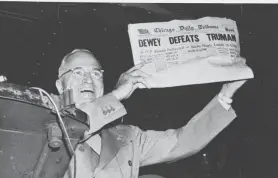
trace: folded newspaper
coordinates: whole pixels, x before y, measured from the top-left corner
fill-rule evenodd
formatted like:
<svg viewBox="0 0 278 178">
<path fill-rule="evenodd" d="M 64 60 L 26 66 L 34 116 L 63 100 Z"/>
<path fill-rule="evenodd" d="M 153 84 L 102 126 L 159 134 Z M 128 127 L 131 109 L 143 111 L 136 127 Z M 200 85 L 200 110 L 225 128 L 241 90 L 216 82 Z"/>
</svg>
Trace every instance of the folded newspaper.
<svg viewBox="0 0 278 178">
<path fill-rule="evenodd" d="M 128 24 L 128 30 L 133 56 L 134 64 L 145 63 L 142 71 L 151 75 L 147 81 L 152 88 L 168 87 L 186 85 L 236 80 L 254 78 L 252 70 L 247 66 L 245 58 L 240 56 L 240 43 L 238 29 L 235 21 L 226 18 L 210 17 L 205 17 L 195 20 L 174 20 L 167 22 L 159 22 L 132 24 Z"/>
</svg>

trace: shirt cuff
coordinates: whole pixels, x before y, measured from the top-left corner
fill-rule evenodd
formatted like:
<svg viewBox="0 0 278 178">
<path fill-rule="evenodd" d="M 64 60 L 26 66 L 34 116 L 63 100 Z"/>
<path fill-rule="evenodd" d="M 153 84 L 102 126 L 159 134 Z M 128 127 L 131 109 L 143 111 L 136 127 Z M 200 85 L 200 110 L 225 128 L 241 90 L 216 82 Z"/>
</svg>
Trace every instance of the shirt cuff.
<svg viewBox="0 0 278 178">
<path fill-rule="evenodd" d="M 230 110 L 232 101 L 234 101 L 232 99 L 227 97 L 221 93 L 219 93 L 218 96 L 218 100 L 220 103 L 227 111 Z"/>
</svg>

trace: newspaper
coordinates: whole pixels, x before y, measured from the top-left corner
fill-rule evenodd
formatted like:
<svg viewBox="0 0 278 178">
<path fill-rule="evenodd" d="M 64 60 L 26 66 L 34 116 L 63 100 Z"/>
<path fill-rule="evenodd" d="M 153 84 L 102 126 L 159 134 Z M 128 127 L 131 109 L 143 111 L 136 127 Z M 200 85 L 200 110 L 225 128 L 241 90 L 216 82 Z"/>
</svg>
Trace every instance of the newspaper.
<svg viewBox="0 0 278 178">
<path fill-rule="evenodd" d="M 128 30 L 133 56 L 134 64 L 145 63 L 142 71 L 152 76 L 146 80 L 152 88 L 169 87 L 175 86 L 228 81 L 253 78 L 254 76 L 252 71 L 246 64 L 246 59 L 240 56 L 240 45 L 238 29 L 235 21 L 226 18 L 210 17 L 206 17 L 195 20 L 174 20 L 167 22 L 159 22 L 132 24 L 128 24 Z"/>
</svg>

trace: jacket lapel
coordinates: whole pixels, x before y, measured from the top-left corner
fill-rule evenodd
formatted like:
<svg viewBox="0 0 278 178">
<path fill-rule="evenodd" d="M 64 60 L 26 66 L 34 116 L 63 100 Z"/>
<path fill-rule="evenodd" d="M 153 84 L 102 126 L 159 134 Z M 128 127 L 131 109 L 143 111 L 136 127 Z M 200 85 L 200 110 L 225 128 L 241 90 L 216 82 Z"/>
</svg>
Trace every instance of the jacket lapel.
<svg viewBox="0 0 278 178">
<path fill-rule="evenodd" d="M 101 137 L 102 141 L 101 148 L 99 164 L 98 169 L 99 167 L 99 170 L 103 169 L 117 154 L 121 148 L 127 145 L 127 136 L 117 133 L 116 129 L 105 129 L 101 131 Z"/>
</svg>

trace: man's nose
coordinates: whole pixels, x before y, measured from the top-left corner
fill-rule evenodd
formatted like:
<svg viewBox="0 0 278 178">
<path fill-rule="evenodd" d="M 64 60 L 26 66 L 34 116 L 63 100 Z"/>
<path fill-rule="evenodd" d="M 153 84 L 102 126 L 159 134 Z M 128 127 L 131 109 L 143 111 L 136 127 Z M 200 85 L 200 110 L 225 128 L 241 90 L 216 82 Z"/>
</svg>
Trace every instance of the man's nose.
<svg viewBox="0 0 278 178">
<path fill-rule="evenodd" d="M 83 81 L 84 85 L 85 83 L 88 84 L 92 84 L 93 83 L 93 79 L 91 75 L 85 74 L 87 75 L 84 75 Z"/>
</svg>

